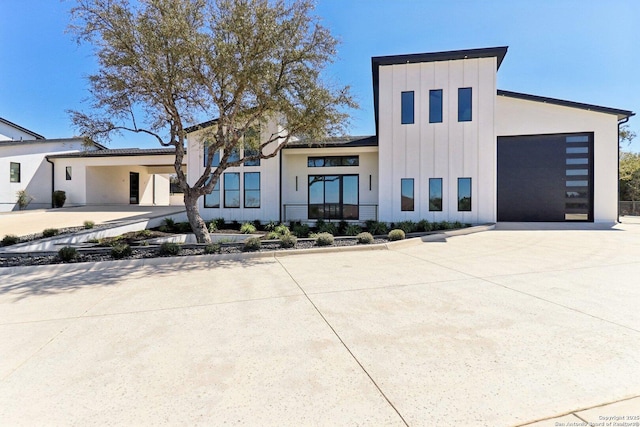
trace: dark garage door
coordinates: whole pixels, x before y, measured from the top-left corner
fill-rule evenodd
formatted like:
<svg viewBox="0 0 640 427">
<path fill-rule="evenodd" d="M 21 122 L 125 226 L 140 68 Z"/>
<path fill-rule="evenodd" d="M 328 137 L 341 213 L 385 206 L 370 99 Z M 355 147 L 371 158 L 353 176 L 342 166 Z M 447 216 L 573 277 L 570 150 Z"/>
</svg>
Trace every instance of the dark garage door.
<svg viewBox="0 0 640 427">
<path fill-rule="evenodd" d="M 497 209 L 497 221 L 593 221 L 592 192 L 593 136 L 589 133 L 585 134 L 533 135 L 498 138 Z"/>
</svg>

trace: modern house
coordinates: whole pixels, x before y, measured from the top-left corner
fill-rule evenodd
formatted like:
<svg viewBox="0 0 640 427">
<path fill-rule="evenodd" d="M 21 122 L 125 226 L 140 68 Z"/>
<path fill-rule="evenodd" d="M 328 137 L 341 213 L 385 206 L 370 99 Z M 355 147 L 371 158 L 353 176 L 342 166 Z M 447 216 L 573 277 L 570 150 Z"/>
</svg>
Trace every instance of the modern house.
<svg viewBox="0 0 640 427">
<path fill-rule="evenodd" d="M 24 189 L 31 199 L 28 209 L 52 208 L 52 192 L 59 189 L 66 192 L 66 206 L 121 204 L 135 204 L 158 205 L 183 204 L 182 195 L 171 195 L 169 177 L 174 171 L 174 157 L 172 149 L 109 149 L 92 141 L 88 143 L 82 138 L 48 139 L 0 117 L 0 175 L 4 181 L 0 188 L 0 212 L 17 210 L 17 192 Z"/>
<path fill-rule="evenodd" d="M 500 90 L 496 86 L 496 74 L 507 52 L 506 47 L 378 57 L 372 58 L 372 70 L 376 135 L 316 141 L 295 141 L 283 149 L 276 157 L 226 170 L 214 191 L 199 202 L 204 219 L 220 217 L 230 220 L 314 221 L 318 219 L 360 221 L 372 219 L 389 222 L 408 220 L 453 221 L 476 223 L 503 221 L 569 221 L 616 222 L 618 215 L 618 124 L 635 114 L 630 111 Z M 201 137 L 203 127 L 211 123 L 188 128 L 187 176 L 193 182 L 203 173 L 207 147 Z M 278 130 L 273 123 L 261 130 L 263 136 Z"/>
</svg>

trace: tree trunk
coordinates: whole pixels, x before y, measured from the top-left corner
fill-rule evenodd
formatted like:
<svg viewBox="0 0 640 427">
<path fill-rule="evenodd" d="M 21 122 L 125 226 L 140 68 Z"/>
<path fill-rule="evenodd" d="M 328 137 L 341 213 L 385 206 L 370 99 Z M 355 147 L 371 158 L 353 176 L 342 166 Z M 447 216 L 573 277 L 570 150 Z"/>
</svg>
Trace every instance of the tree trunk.
<svg viewBox="0 0 640 427">
<path fill-rule="evenodd" d="M 200 215 L 197 205 L 198 196 L 194 195 L 189 191 L 184 192 L 184 201 L 188 220 L 195 235 L 198 243 L 211 243 L 211 239 L 205 222 Z"/>
</svg>

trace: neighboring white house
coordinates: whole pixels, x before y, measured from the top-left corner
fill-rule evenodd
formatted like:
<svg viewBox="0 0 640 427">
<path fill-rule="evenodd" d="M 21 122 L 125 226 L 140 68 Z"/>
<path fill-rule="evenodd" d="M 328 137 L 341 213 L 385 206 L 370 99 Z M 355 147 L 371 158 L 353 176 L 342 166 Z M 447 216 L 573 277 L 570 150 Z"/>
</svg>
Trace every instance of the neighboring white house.
<svg viewBox="0 0 640 427">
<path fill-rule="evenodd" d="M 389 222 L 406 220 L 455 221 L 474 223 L 505 221 L 568 221 L 613 222 L 617 221 L 618 123 L 635 114 L 630 111 L 497 90 L 496 74 L 507 52 L 507 47 L 378 57 L 372 58 L 372 66 L 376 135 L 319 141 L 297 141 L 284 148 L 276 157 L 225 171 L 216 190 L 199 202 L 204 219 L 223 217 L 228 220 L 312 221 L 319 219 L 361 221 L 372 219 Z M 202 124 L 188 129 L 188 177 L 193 182 L 203 173 L 205 148 L 199 134 Z"/>
</svg>

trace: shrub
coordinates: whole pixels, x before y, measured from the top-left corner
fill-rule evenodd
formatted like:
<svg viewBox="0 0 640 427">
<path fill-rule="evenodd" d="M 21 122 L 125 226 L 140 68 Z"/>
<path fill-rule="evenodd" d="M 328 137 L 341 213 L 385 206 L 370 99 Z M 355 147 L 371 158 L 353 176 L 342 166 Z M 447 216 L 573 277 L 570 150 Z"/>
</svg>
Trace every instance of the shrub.
<svg viewBox="0 0 640 427">
<path fill-rule="evenodd" d="M 261 241 L 259 237 L 249 237 L 244 241 L 244 245 L 243 250 L 246 251 L 256 251 L 260 249 L 261 245 Z"/>
<path fill-rule="evenodd" d="M 256 232 L 257 230 L 255 225 L 251 223 L 247 222 L 245 224 L 244 222 L 240 228 L 240 232 L 243 234 L 252 234 Z"/>
<path fill-rule="evenodd" d="M 412 233 L 416 228 L 416 223 L 410 220 L 406 221 L 403 221 L 398 223 L 396 227 L 402 230 L 406 233 Z"/>
<path fill-rule="evenodd" d="M 349 236 L 356 236 L 362 232 L 362 231 L 361 227 L 355 224 L 350 224 L 345 228 L 344 233 L 344 235 Z"/>
<path fill-rule="evenodd" d="M 388 240 L 390 241 L 394 241 L 401 240 L 405 239 L 405 232 L 401 229 L 393 229 L 395 230 L 391 230 L 388 234 Z"/>
<path fill-rule="evenodd" d="M 205 245 L 204 252 L 206 254 L 212 254 L 219 253 L 220 251 L 220 245 L 218 244 L 213 243 L 206 246 Z"/>
<path fill-rule="evenodd" d="M 1 242 L 1 246 L 8 246 L 16 244 L 19 242 L 19 237 L 15 235 L 9 234 L 10 235 L 5 235 Z"/>
<path fill-rule="evenodd" d="M 151 237 L 152 233 L 151 231 L 147 229 L 144 229 L 139 231 L 135 234 L 139 237 L 141 237 L 146 238 Z"/>
<path fill-rule="evenodd" d="M 120 259 L 131 256 L 132 255 L 132 251 L 131 247 L 127 244 L 122 243 L 118 243 L 111 248 L 111 257 L 115 259 Z"/>
<path fill-rule="evenodd" d="M 253 221 L 253 224 L 257 231 L 258 230 L 262 230 L 262 225 L 260 220 L 257 219 Z"/>
<path fill-rule="evenodd" d="M 382 235 L 387 233 L 388 229 L 386 223 L 371 220 L 367 220 L 365 223 L 368 231 L 372 234 L 375 235 Z"/>
<path fill-rule="evenodd" d="M 374 240 L 373 235 L 367 232 L 362 232 L 356 236 L 359 244 L 369 244 L 373 243 Z"/>
<path fill-rule="evenodd" d="M 173 230 L 175 226 L 175 220 L 169 217 L 165 218 L 164 219 L 164 224 L 165 226 L 168 231 L 173 231 Z"/>
<path fill-rule="evenodd" d="M 299 238 L 305 238 L 309 236 L 310 230 L 309 226 L 307 224 L 295 223 L 297 224 L 292 224 L 291 231 L 293 234 Z"/>
<path fill-rule="evenodd" d="M 342 220 L 338 223 L 337 230 L 339 235 L 346 235 L 346 230 L 349 225 L 346 220 Z"/>
<path fill-rule="evenodd" d="M 59 190 L 53 192 L 52 197 L 53 204 L 54 208 L 59 208 L 63 207 L 66 201 L 66 195 L 65 191 Z"/>
<path fill-rule="evenodd" d="M 59 230 L 54 228 L 48 228 L 44 230 L 43 230 L 42 234 L 44 238 L 52 237 L 59 234 Z"/>
<path fill-rule="evenodd" d="M 27 190 L 20 190 L 16 193 L 17 197 L 16 202 L 18 204 L 19 210 L 24 210 L 30 203 L 33 199 L 33 197 L 29 195 L 26 191 Z"/>
<path fill-rule="evenodd" d="M 326 233 L 334 235 L 338 234 L 338 229 L 335 223 L 328 222 L 323 222 L 318 228 L 318 233 Z"/>
<path fill-rule="evenodd" d="M 282 236 L 274 231 L 271 231 L 267 233 L 265 237 L 266 240 L 276 240 L 280 238 Z"/>
<path fill-rule="evenodd" d="M 317 219 L 315 226 L 316 231 L 319 231 L 320 228 L 324 226 L 325 222 L 323 219 Z"/>
<path fill-rule="evenodd" d="M 237 220 L 233 220 L 231 224 L 229 224 L 229 227 L 234 230 L 240 230 L 240 224 Z"/>
<path fill-rule="evenodd" d="M 176 231 L 180 233 L 190 233 L 192 230 L 191 226 L 189 222 L 179 222 L 181 223 L 177 223 L 175 226 Z"/>
<path fill-rule="evenodd" d="M 441 230 L 447 230 L 451 228 L 451 224 L 447 221 L 440 221 L 442 222 L 438 223 L 438 229 Z"/>
<path fill-rule="evenodd" d="M 159 251 L 160 255 L 169 256 L 178 255 L 181 251 L 182 249 L 180 245 L 176 243 L 172 242 L 165 242 L 160 245 Z"/>
<path fill-rule="evenodd" d="M 211 221 L 208 225 L 208 229 L 209 233 L 214 233 L 218 231 L 218 229 L 215 221 Z"/>
<path fill-rule="evenodd" d="M 95 222 L 88 220 L 86 222 L 85 220 L 83 224 L 85 229 L 93 229 L 95 225 Z"/>
<path fill-rule="evenodd" d="M 264 229 L 269 232 L 272 231 L 276 230 L 275 229 L 278 225 L 278 223 L 273 221 L 271 221 L 265 225 Z"/>
<path fill-rule="evenodd" d="M 285 248 L 291 248 L 296 246 L 297 242 L 297 238 L 296 236 L 292 234 L 287 234 L 289 235 L 282 236 L 280 239 L 280 247 Z"/>
<path fill-rule="evenodd" d="M 432 231 L 432 224 L 427 220 L 424 219 L 419 221 L 416 225 L 416 231 L 426 232 L 431 231 Z"/>
<path fill-rule="evenodd" d="M 316 240 L 316 245 L 319 246 L 329 246 L 333 244 L 334 242 L 334 237 L 331 233 L 322 232 L 317 235 Z"/>
<path fill-rule="evenodd" d="M 280 224 L 275 227 L 274 231 L 281 236 L 288 235 L 291 233 L 288 227 L 284 224 Z"/>
<path fill-rule="evenodd" d="M 454 229 L 458 229 L 463 228 L 463 226 L 461 222 L 459 221 L 455 221 L 452 226 Z"/>
<path fill-rule="evenodd" d="M 220 217 L 213 220 L 213 223 L 215 223 L 216 229 L 219 230 L 224 229 L 226 225 L 225 219 L 222 217 Z"/>
<path fill-rule="evenodd" d="M 158 227 L 158 231 L 162 232 L 164 233 L 169 232 L 169 228 L 165 225 L 160 225 L 162 226 Z"/>
<path fill-rule="evenodd" d="M 64 262 L 69 262 L 77 258 L 77 251 L 75 248 L 66 246 L 68 247 L 66 247 L 61 248 L 58 252 L 58 257 Z"/>
</svg>

